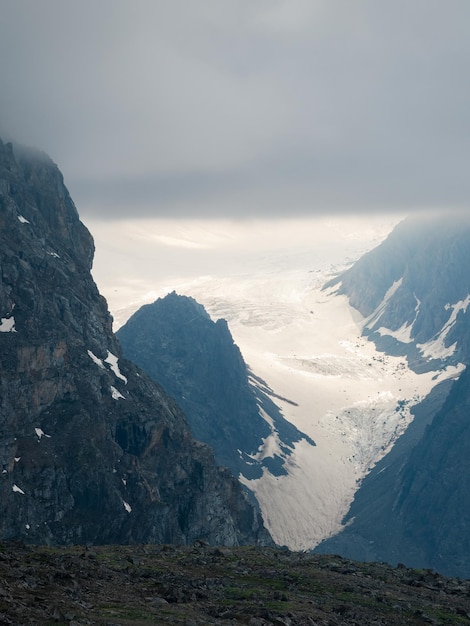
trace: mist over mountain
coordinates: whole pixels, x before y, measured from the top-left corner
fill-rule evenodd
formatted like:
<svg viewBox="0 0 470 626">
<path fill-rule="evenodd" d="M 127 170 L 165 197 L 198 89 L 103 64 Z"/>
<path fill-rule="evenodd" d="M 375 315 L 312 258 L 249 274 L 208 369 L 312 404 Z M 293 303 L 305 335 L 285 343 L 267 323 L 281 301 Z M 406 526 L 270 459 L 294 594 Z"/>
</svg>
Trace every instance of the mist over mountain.
<svg viewBox="0 0 470 626">
<path fill-rule="evenodd" d="M 412 362 L 422 369 L 424 361 L 447 360 L 451 362 L 468 361 L 469 352 L 466 316 L 470 291 L 470 277 L 468 270 L 470 263 L 470 216 L 466 213 L 452 213 L 422 218 L 410 218 L 400 223 L 382 244 L 359 259 L 350 269 L 328 283 L 327 288 L 337 285 L 339 294 L 346 294 L 352 304 L 367 320 L 363 332 L 389 352 L 394 350 L 403 354 L 408 353 Z"/>
<path fill-rule="evenodd" d="M 279 537 L 312 542 L 307 526 L 316 522 L 320 508 L 331 516 L 335 498 L 342 507 L 349 489 L 335 491 L 338 478 L 360 476 L 380 458 L 380 450 L 392 448 L 362 480 L 340 534 L 324 542 L 318 549 L 362 560 L 383 560 L 470 578 L 470 503 L 467 480 L 469 470 L 470 350 L 470 219 L 463 214 L 406 220 L 379 246 L 327 284 L 323 292 L 302 286 L 299 313 L 293 324 L 292 309 L 272 299 L 261 312 L 253 305 L 245 318 L 245 338 L 253 338 L 257 322 L 269 326 L 268 338 L 278 337 L 289 324 L 289 338 L 298 341 L 290 353 L 282 340 L 262 376 L 271 368 L 282 395 L 247 368 L 224 319 L 214 322 L 196 300 L 173 293 L 138 312 L 119 333 L 126 355 L 140 363 L 141 369 L 125 358 L 111 328 L 111 315 L 91 276 L 94 245 L 68 193 L 59 170 L 46 155 L 0 143 L 0 446 L 2 514 L 0 538 L 47 544 L 159 542 L 190 543 L 197 539 L 228 545 L 272 542 L 259 515 L 228 468 L 248 486 L 256 484 Z M 410 405 L 413 421 L 408 425 L 405 402 L 394 393 L 405 386 L 404 368 L 367 356 L 366 341 L 335 336 L 346 353 L 328 353 L 328 337 L 319 337 L 317 328 L 331 329 L 331 324 L 317 325 L 341 306 L 346 297 L 363 316 L 362 331 L 384 354 L 405 356 L 412 370 L 444 382 L 426 387 L 426 397 Z M 295 395 L 278 382 L 297 373 L 305 384 L 314 379 L 327 387 L 317 414 L 303 413 L 300 400 L 308 397 L 299 386 Z M 368 404 L 351 392 L 393 372 L 397 376 L 389 406 L 378 412 L 381 389 Z M 329 409 L 326 397 L 338 380 L 344 380 L 341 402 Z M 344 470 L 333 472 L 333 452 L 342 449 Z M 437 378 L 439 371 L 447 367 L 452 379 Z M 220 308 L 236 311 L 216 294 Z M 283 415 L 299 417 L 290 423 Z"/>
<path fill-rule="evenodd" d="M 236 481 L 227 470 L 216 467 L 211 449 L 191 438 L 183 412 L 161 388 L 121 356 L 121 349 L 111 329 L 111 315 L 91 276 L 94 247 L 92 237 L 82 223 L 56 166 L 47 156 L 0 142 L 0 447 L 2 516 L 0 522 L 0 538 L 36 543 L 112 543 L 157 542 L 189 543 L 199 538 L 213 544 L 271 543 L 270 537 Z"/>
<path fill-rule="evenodd" d="M 312 440 L 283 418 L 281 411 L 272 399 L 273 392 L 262 381 L 249 371 L 238 348 L 234 343 L 226 322 L 223 318 L 213 322 L 203 307 L 192 298 L 173 293 L 139 309 L 117 333 L 124 355 L 141 367 L 151 377 L 162 384 L 184 410 L 194 437 L 209 444 L 214 449 L 217 462 L 230 468 L 236 475 L 241 474 L 249 479 L 260 478 L 264 469 L 278 476 L 286 473 L 285 460 L 294 450 L 294 444 L 303 439 L 314 445 Z"/>
<path fill-rule="evenodd" d="M 470 302 L 470 278 L 468 272 L 470 257 L 470 218 L 461 214 L 422 220 L 408 220 L 399 225 L 382 245 L 366 255 L 351 268 L 328 285 L 348 295 L 350 302 L 366 316 L 364 332 L 385 351 L 406 354 L 412 367 L 420 370 L 439 363 L 463 363 L 467 368 L 456 381 L 440 385 L 414 410 L 415 420 L 392 450 L 365 478 L 345 519 L 346 527 L 342 533 L 324 542 L 318 549 L 323 552 L 335 552 L 364 560 L 384 560 L 394 563 L 402 562 L 411 566 L 432 568 L 453 576 L 470 577 L 470 501 L 467 478 L 470 467 L 470 433 L 469 408 L 470 404 L 469 363 L 470 318 L 467 309 Z"/>
</svg>

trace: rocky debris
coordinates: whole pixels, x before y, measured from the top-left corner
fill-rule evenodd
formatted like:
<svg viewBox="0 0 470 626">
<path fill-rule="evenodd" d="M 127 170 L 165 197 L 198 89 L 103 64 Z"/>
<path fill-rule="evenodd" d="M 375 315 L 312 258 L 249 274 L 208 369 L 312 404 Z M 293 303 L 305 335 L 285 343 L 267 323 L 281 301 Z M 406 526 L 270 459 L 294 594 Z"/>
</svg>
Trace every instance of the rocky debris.
<svg viewBox="0 0 470 626">
<path fill-rule="evenodd" d="M 316 555 L 266 548 L 215 548 L 200 543 L 191 547 L 160 545 L 73 547 L 60 548 L 26 546 L 22 544 L 4 544 L 0 550 L 0 623 L 15 626 L 61 624 L 71 626 L 139 626 L 162 624 L 190 626 L 244 624 L 250 626 L 351 626 L 461 625 L 470 623 L 470 581 L 446 578 L 430 570 L 413 570 L 400 566 L 396 568 L 383 564 L 364 564 L 329 555 Z"/>
<path fill-rule="evenodd" d="M 91 275 L 94 246 L 92 237 L 81 221 L 57 167 L 46 155 L 0 142 L 0 496 L 2 503 L 0 539 L 46 544 L 160 542 L 189 543 L 200 536 L 212 544 L 271 543 L 261 519 L 246 498 L 237 480 L 226 470 L 217 468 L 210 448 L 192 439 L 182 411 L 164 390 L 123 358 L 112 328 L 112 319 Z"/>
</svg>

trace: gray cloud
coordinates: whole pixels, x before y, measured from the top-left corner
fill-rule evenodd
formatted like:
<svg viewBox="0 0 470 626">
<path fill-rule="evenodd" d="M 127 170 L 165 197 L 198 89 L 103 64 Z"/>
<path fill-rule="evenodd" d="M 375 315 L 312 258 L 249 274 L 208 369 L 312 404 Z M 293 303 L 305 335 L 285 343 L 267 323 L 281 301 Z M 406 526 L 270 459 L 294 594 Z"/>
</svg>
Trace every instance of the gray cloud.
<svg viewBox="0 0 470 626">
<path fill-rule="evenodd" d="M 134 0 L 73 1 L 69 0 L 3 0 L 0 28 L 0 134 L 46 150 L 60 166 L 81 214 L 116 218 L 128 216 L 288 215 L 332 211 L 366 211 L 466 207 L 470 193 L 468 172 L 470 89 L 468 78 L 470 5 L 467 0 L 397 0 L 390 2 L 335 0 Z"/>
</svg>

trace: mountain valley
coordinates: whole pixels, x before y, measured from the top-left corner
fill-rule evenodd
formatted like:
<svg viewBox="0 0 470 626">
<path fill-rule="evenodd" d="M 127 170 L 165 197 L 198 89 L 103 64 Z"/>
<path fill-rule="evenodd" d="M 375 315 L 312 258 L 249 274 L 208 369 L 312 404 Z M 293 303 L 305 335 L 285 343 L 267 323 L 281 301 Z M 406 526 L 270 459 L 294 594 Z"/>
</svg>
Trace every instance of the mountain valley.
<svg viewBox="0 0 470 626">
<path fill-rule="evenodd" d="M 342 521 L 364 476 L 392 447 L 413 419 L 413 411 L 439 383 L 456 379 L 464 368 L 457 359 L 444 365 L 437 361 L 418 371 L 411 369 L 405 354 L 389 354 L 380 350 L 362 334 L 365 319 L 350 306 L 346 294 L 336 294 L 337 287 L 324 288 L 331 276 L 341 274 L 341 264 L 329 262 L 325 251 L 296 250 L 292 264 L 287 263 L 285 255 L 265 258 L 265 266 L 248 273 L 224 276 L 212 275 L 174 284 L 179 293 L 188 294 L 203 304 L 213 319 L 224 318 L 251 371 L 265 381 L 284 417 L 317 443 L 314 449 L 300 440 L 284 464 L 288 474 L 276 476 L 264 471 L 262 478 L 242 480 L 256 495 L 266 523 L 276 542 L 294 549 L 309 549 L 342 530 Z M 308 267 L 316 262 L 317 270 L 298 269 L 300 264 Z"/>
<path fill-rule="evenodd" d="M 110 300 L 125 354 L 112 331 L 112 318 L 90 272 L 94 254 L 94 241 L 80 219 L 57 168 L 45 154 L 2 143 L 0 148 L 0 199 L 2 248 L 0 293 L 2 498 L 5 505 L 0 527 L 0 538 L 38 544 L 191 543 L 199 539 L 213 545 L 275 544 L 302 551 L 339 552 L 343 557 L 431 568 L 452 576 L 470 577 L 470 546 L 466 529 L 470 513 L 466 480 L 468 465 L 468 366 L 470 355 L 468 327 L 470 222 L 465 215 L 425 217 L 400 222 L 389 235 L 387 229 L 332 247 L 318 233 L 315 244 L 274 246 L 249 253 L 240 272 L 231 254 L 229 272 L 218 247 L 236 249 L 236 245 L 218 234 L 201 246 L 185 238 L 183 246 L 197 256 L 202 249 L 214 272 L 201 274 L 195 263 L 194 274 L 152 281 L 147 273 L 135 287 L 142 295 L 133 303 L 116 287 Z"/>
<path fill-rule="evenodd" d="M 43 153 L 0 142 L 0 235 L 1 239 L 0 314 L 0 445 L 2 516 L 0 522 L 0 539 L 46 544 L 163 542 L 190 543 L 199 538 L 214 544 L 272 543 L 257 512 L 248 501 L 238 483 L 227 470 L 216 466 L 211 449 L 192 439 L 182 411 L 166 393 L 129 362 L 122 359 L 120 346 L 112 332 L 110 313 L 90 274 L 94 251 L 93 238 L 80 220 L 57 166 Z"/>
</svg>

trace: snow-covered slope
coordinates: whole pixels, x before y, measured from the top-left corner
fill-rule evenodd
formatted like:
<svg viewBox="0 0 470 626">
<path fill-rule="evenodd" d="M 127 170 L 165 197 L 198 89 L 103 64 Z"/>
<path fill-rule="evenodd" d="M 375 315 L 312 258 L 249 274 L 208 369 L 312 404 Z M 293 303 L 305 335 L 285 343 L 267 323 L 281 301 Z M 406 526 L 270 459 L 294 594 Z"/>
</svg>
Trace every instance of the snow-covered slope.
<svg viewBox="0 0 470 626">
<path fill-rule="evenodd" d="M 349 558 L 405 563 L 409 566 L 434 569 L 452 576 L 470 577 L 470 543 L 468 529 L 470 518 L 470 500 L 468 496 L 468 473 L 470 466 L 469 408 L 470 322 L 469 307 L 470 301 L 470 216 L 467 212 L 439 214 L 408 220 L 395 229 L 384 243 L 369 253 L 335 281 L 339 292 L 348 296 L 367 316 L 364 329 L 369 338 L 389 353 L 405 355 L 416 372 L 452 366 L 464 371 L 457 382 L 440 386 L 416 409 L 414 422 L 390 453 L 370 473 L 363 482 L 345 519 L 346 527 L 343 532 L 321 545 L 318 550 L 337 553 Z"/>
<path fill-rule="evenodd" d="M 276 542 L 297 549 L 311 548 L 322 539 L 338 531 L 360 480 L 403 432 L 410 420 L 410 407 L 419 402 L 443 377 L 456 376 L 461 369 L 453 366 L 442 372 L 415 373 L 409 369 L 404 358 L 386 356 L 376 350 L 374 344 L 361 336 L 362 320 L 350 307 L 346 298 L 321 291 L 328 274 L 291 271 L 283 273 L 238 276 L 223 279 L 205 278 L 178 287 L 203 303 L 213 318 L 224 317 L 250 368 L 268 383 L 278 397 L 276 401 L 285 417 L 317 442 L 314 449 L 300 443 L 286 465 L 288 476 L 274 477 L 265 472 L 263 478 L 249 483 L 260 503 L 266 523 Z"/>
<path fill-rule="evenodd" d="M 275 400 L 285 417 L 316 442 L 316 448 L 299 443 L 285 465 L 289 475 L 276 477 L 267 473 L 249 485 L 259 500 L 266 524 L 276 541 L 295 549 L 309 549 L 338 530 L 361 480 L 371 467 L 383 456 L 410 421 L 410 408 L 426 395 L 443 377 L 456 377 L 461 369 L 454 365 L 441 372 L 415 373 L 409 369 L 405 358 L 386 356 L 376 350 L 373 343 L 362 337 L 363 318 L 350 306 L 346 297 L 321 289 L 327 280 L 381 240 L 388 233 L 389 227 L 372 231 L 357 230 L 355 237 L 339 223 L 322 230 L 311 225 L 309 244 L 303 224 L 299 235 L 300 245 L 291 232 L 291 241 L 275 246 L 245 251 L 238 268 L 233 256 L 238 247 L 229 245 L 230 260 L 224 259 L 219 249 L 213 251 L 212 260 L 206 271 L 192 276 L 179 275 L 170 280 L 164 276 L 153 282 L 149 275 L 144 285 L 141 281 L 141 298 L 129 307 L 101 282 L 101 287 L 108 297 L 114 314 L 121 323 L 142 304 L 175 289 L 178 293 L 192 296 L 205 307 L 213 319 L 226 318 L 235 341 L 252 371 L 266 382 L 276 395 Z M 195 254 L 198 249 L 195 245 L 190 250 Z M 247 229 L 246 240 L 252 236 Z"/>
</svg>

